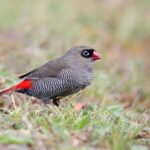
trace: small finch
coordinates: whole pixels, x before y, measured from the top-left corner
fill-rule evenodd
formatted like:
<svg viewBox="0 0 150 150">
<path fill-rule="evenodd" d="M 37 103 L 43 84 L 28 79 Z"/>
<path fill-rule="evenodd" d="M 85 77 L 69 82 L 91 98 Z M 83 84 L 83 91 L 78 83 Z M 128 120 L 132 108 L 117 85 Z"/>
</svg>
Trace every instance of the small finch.
<svg viewBox="0 0 150 150">
<path fill-rule="evenodd" d="M 18 84 L 12 87 L 7 89 L 0 92 L 0 96 L 4 94 L 10 93 L 15 91 L 16 92 L 25 94 L 40 99 L 44 102 L 49 102 L 50 100 L 57 106 L 59 106 L 59 99 L 63 98 L 64 97 L 78 92 L 86 87 L 91 84 L 93 71 L 93 64 L 95 61 L 100 59 L 100 55 L 92 48 L 87 46 L 78 46 L 72 48 L 66 53 L 61 57 L 50 61 L 40 67 L 33 70 L 19 77 L 19 78 L 23 80 Z"/>
</svg>

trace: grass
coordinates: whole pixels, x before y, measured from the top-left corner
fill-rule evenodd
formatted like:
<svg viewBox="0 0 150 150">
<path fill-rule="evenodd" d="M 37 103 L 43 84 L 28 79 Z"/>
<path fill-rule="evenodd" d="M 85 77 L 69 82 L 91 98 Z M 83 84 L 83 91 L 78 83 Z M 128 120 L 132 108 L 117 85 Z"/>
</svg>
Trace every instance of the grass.
<svg viewBox="0 0 150 150">
<path fill-rule="evenodd" d="M 40 145 L 44 148 L 48 147 L 54 149 L 88 149 L 101 147 L 105 148 L 106 147 L 114 150 L 125 149 L 132 149 L 132 146 L 138 145 L 141 141 L 136 140 L 136 137 L 147 127 L 148 121 L 146 120 L 139 123 L 137 118 L 132 116 L 133 112 L 129 111 L 124 112 L 124 111 L 121 105 L 90 105 L 83 109 L 84 110 L 77 111 L 73 109 L 74 103 L 69 103 L 65 108 L 63 107 L 58 108 L 51 106 L 38 106 L 37 105 L 38 109 L 31 105 L 31 102 L 25 102 L 19 107 L 14 110 L 8 110 L 7 114 L 1 112 L 1 127 L 3 131 L 0 136 L 1 143 L 6 144 L 17 144 L 18 148 L 25 144 L 33 148 L 38 148 Z"/>
<path fill-rule="evenodd" d="M 48 60 L 62 55 L 67 49 L 75 45 L 91 45 L 96 48 L 102 56 L 102 60 L 95 64 L 93 81 L 92 85 L 82 92 L 73 96 L 69 97 L 63 99 L 59 108 L 52 105 L 45 105 L 36 101 L 29 97 L 20 94 L 16 94 L 0 97 L 0 149 L 49 149 L 74 150 L 78 149 L 85 150 L 96 150 L 100 149 L 105 150 L 138 150 L 148 150 L 150 146 L 150 122 L 149 111 L 150 105 L 149 101 L 150 97 L 149 78 L 150 73 L 149 68 L 149 39 L 150 35 L 149 6 L 149 0 L 145 0 L 141 1 L 137 0 L 130 1 L 115 1 L 112 3 L 105 1 L 74 1 L 64 0 L 60 1 L 56 0 L 35 1 L 27 1 L 14 0 L 12 4 L 7 0 L 4 1 L 0 0 L 0 69 L 0 89 L 13 85 L 18 81 L 16 77 L 42 64 Z"/>
</svg>

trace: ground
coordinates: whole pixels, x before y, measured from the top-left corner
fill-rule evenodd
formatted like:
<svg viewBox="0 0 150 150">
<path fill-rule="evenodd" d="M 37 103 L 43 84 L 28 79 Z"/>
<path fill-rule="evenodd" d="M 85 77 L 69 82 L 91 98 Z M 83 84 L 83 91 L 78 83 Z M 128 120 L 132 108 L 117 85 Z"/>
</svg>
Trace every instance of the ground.
<svg viewBox="0 0 150 150">
<path fill-rule="evenodd" d="M 17 76 L 23 74 L 53 58 L 60 56 L 68 49 L 81 44 L 93 46 L 101 55 L 102 59 L 96 62 L 94 69 L 93 84 L 83 91 L 75 95 L 62 99 L 60 108 L 52 105 L 46 105 L 35 99 L 19 94 L 6 95 L 0 98 L 0 149 L 13 149 L 17 150 L 22 149 L 40 149 L 45 150 L 50 149 L 71 150 L 75 150 L 79 149 L 84 150 L 128 150 L 150 150 L 150 82 L 149 78 L 150 74 L 150 66 L 149 55 L 150 39 L 149 0 L 137 1 L 128 1 L 114 0 L 114 2 L 91 0 L 70 2 L 69 0 L 33 1 L 28 0 L 24 1 L 15 0 L 11 3 L 7 1 L 0 0 L 0 62 L 0 90 L 19 82 Z"/>
</svg>

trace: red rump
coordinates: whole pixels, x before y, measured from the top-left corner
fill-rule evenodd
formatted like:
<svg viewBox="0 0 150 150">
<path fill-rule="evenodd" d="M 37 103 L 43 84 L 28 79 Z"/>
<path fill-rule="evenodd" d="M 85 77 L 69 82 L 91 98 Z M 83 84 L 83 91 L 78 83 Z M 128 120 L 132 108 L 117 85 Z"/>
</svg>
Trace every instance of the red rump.
<svg viewBox="0 0 150 150">
<path fill-rule="evenodd" d="M 32 87 L 32 83 L 31 80 L 25 80 L 14 87 L 16 88 L 14 89 L 21 89 L 19 88 L 24 89 L 28 89 Z"/>
<path fill-rule="evenodd" d="M 28 89 L 32 87 L 32 81 L 30 80 L 25 80 L 19 83 L 19 84 L 8 89 L 4 90 L 0 92 L 0 96 L 6 93 L 18 90 L 19 89 Z"/>
</svg>

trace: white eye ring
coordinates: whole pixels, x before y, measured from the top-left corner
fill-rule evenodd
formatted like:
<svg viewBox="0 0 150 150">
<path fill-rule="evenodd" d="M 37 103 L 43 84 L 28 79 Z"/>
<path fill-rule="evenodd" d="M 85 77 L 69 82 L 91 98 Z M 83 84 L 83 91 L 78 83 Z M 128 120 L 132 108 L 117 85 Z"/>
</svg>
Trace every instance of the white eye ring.
<svg viewBox="0 0 150 150">
<path fill-rule="evenodd" d="M 89 56 L 91 54 L 87 51 L 83 51 L 82 55 L 83 54 L 85 56 Z"/>
</svg>

